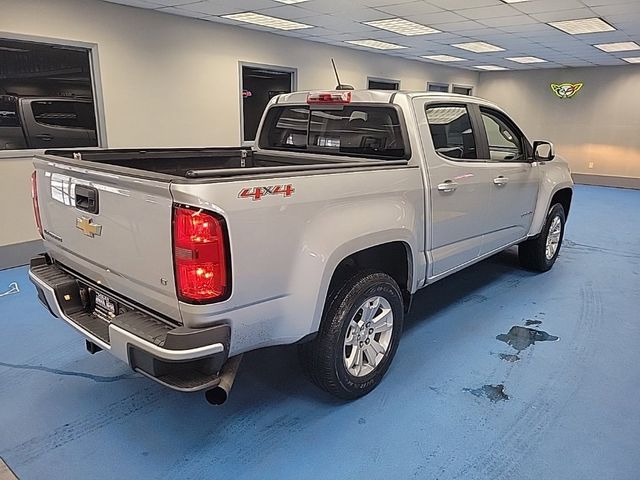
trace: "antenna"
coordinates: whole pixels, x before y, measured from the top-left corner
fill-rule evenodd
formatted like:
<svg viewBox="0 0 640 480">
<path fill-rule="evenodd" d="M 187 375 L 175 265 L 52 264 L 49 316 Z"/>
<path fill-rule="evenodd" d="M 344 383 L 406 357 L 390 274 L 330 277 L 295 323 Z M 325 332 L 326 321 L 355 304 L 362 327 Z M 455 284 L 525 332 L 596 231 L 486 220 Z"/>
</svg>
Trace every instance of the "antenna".
<svg viewBox="0 0 640 480">
<path fill-rule="evenodd" d="M 350 85 L 346 84 L 342 84 L 340 81 L 337 68 L 335 62 L 333 58 L 331 58 L 332 65 L 333 67 L 337 82 L 336 90 L 354 90 L 354 87 Z"/>
</svg>

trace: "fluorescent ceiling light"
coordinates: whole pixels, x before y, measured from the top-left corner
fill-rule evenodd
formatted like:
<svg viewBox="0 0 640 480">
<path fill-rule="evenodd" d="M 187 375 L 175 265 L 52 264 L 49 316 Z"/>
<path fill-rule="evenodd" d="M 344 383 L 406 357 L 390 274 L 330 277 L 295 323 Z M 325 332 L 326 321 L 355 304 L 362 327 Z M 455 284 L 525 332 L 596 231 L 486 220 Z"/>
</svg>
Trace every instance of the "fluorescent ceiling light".
<svg viewBox="0 0 640 480">
<path fill-rule="evenodd" d="M 515 3 L 519 3 L 527 1 L 530 1 L 528 0 L 501 0 L 505 3 L 510 4 Z"/>
<path fill-rule="evenodd" d="M 308 1 L 309 0 L 274 0 L 276 1 L 287 5 L 301 3 Z"/>
<path fill-rule="evenodd" d="M 625 51 L 640 50 L 640 46 L 635 42 L 616 42 L 618 43 L 613 43 L 597 44 L 593 46 L 605 52 L 620 52 Z"/>
<path fill-rule="evenodd" d="M 436 29 L 400 18 L 392 18 L 388 19 L 364 22 L 367 25 L 407 36 L 425 35 L 427 34 L 440 33 L 440 31 Z"/>
<path fill-rule="evenodd" d="M 588 18 L 584 19 L 550 22 L 547 24 L 567 33 L 572 35 L 592 33 L 612 31 L 616 30 L 613 26 L 601 19 L 602 18 Z"/>
<path fill-rule="evenodd" d="M 313 26 L 301 23 L 251 12 L 244 12 L 235 14 L 223 15 L 222 18 L 224 18 L 271 28 L 282 30 L 295 30 L 300 29 L 313 28 Z"/>
<path fill-rule="evenodd" d="M 423 55 L 425 56 L 420 56 L 423 58 L 436 61 L 445 62 L 452 62 L 465 61 L 466 59 L 458 57 L 447 55 Z"/>
<path fill-rule="evenodd" d="M 346 41 L 346 43 L 377 49 L 383 50 L 402 49 L 407 47 L 391 43 L 370 39 L 366 39 L 362 40 L 356 40 Z"/>
<path fill-rule="evenodd" d="M 622 58 L 622 60 L 632 64 L 640 64 L 640 57 L 629 57 L 625 58 Z"/>
<path fill-rule="evenodd" d="M 483 53 L 504 51 L 506 49 L 484 42 L 470 42 L 466 43 L 454 44 L 451 46 L 458 48 L 466 50 L 477 53 Z"/>
<path fill-rule="evenodd" d="M 545 63 L 548 61 L 537 57 L 529 56 L 525 56 L 523 57 L 512 57 L 506 58 L 507 60 L 523 64 L 541 63 Z"/>
<path fill-rule="evenodd" d="M 491 65 L 479 65 L 481 66 L 477 66 L 473 67 L 475 68 L 488 71 L 497 71 L 508 70 L 507 68 L 499 66 Z"/>
</svg>

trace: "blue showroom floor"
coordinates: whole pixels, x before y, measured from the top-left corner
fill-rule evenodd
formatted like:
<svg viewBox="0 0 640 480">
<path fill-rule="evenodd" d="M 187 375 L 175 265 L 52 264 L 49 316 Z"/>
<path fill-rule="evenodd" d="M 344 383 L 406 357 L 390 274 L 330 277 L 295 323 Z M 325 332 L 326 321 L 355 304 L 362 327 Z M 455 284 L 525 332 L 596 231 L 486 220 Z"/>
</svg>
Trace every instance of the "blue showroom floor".
<svg viewBox="0 0 640 480">
<path fill-rule="evenodd" d="M 0 455 L 21 479 L 184 479 L 494 479 L 639 479 L 640 471 L 640 191 L 579 186 L 576 190 L 563 250 L 553 271 L 539 275 L 518 269 L 514 252 L 508 251 L 418 293 L 396 358 L 381 386 L 365 398 L 349 403 L 338 402 L 306 382 L 297 363 L 295 348 L 271 348 L 246 355 L 228 403 L 221 407 L 208 406 L 202 395 L 173 393 L 134 373 L 107 354 L 88 355 L 81 337 L 39 306 L 24 267 L 0 272 L 0 294 L 16 281 L 21 292 L 0 296 Z M 509 329 L 528 325 L 541 331 L 534 345 L 507 344 Z"/>
</svg>

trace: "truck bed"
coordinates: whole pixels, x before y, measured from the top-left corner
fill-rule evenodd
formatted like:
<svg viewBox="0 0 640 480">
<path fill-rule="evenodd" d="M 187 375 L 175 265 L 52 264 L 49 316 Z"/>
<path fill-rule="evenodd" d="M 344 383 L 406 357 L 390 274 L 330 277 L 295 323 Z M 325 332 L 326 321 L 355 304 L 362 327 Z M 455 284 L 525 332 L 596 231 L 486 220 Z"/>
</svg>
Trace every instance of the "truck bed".
<svg viewBox="0 0 640 480">
<path fill-rule="evenodd" d="M 249 174 L 287 172 L 306 170 L 322 170 L 339 167 L 348 168 L 371 166 L 380 166 L 403 165 L 408 163 L 404 160 L 374 160 L 346 158 L 342 159 L 328 156 L 298 154 L 289 156 L 274 154 L 257 153 L 247 148 L 215 148 L 183 149 L 114 149 L 46 150 L 45 155 L 72 159 L 76 162 L 87 162 L 126 168 L 184 178 L 203 178 Z"/>
</svg>

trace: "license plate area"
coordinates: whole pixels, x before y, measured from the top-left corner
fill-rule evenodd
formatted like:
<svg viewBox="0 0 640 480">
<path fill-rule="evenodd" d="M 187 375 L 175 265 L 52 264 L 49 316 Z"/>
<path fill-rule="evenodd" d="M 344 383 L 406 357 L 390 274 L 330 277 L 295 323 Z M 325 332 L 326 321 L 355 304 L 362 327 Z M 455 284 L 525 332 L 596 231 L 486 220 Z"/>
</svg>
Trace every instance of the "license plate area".
<svg viewBox="0 0 640 480">
<path fill-rule="evenodd" d="M 109 296 L 90 287 L 88 289 L 90 301 L 90 310 L 92 314 L 108 322 L 117 316 L 129 310 L 118 302 Z"/>
</svg>

